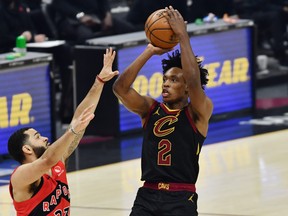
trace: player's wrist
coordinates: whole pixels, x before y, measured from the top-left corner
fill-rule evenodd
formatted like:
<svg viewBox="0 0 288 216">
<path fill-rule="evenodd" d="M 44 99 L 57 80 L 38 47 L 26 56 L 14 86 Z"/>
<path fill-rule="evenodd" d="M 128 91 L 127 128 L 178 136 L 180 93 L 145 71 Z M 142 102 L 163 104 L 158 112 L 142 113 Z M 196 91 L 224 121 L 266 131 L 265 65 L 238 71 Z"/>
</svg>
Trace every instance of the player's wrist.
<svg viewBox="0 0 288 216">
<path fill-rule="evenodd" d="M 69 130 L 72 134 L 77 136 L 80 135 L 81 132 L 77 132 L 73 127 L 72 124 L 69 129 Z"/>
<path fill-rule="evenodd" d="M 97 75 L 96 78 L 100 83 L 105 84 L 106 82 L 103 78 L 102 79 L 100 75 Z"/>
</svg>

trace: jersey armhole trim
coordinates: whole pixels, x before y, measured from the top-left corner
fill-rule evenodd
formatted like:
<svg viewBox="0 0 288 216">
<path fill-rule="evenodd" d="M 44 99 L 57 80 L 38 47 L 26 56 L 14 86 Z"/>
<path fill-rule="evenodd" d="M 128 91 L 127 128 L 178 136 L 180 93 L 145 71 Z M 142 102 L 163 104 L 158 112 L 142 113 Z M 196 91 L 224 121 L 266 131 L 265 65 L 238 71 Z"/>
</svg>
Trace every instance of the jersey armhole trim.
<svg viewBox="0 0 288 216">
<path fill-rule="evenodd" d="M 147 124 L 147 122 L 148 122 L 152 112 L 156 106 L 157 105 L 160 103 L 157 101 L 155 101 L 151 106 L 148 113 L 145 118 L 145 121 L 143 125 L 143 129 L 146 128 Z"/>
<path fill-rule="evenodd" d="M 192 128 L 193 128 L 194 132 L 201 136 L 205 139 L 206 137 L 201 134 L 197 128 L 193 119 L 188 110 L 188 107 L 186 107 L 185 110 L 186 115 L 189 121 Z"/>
</svg>

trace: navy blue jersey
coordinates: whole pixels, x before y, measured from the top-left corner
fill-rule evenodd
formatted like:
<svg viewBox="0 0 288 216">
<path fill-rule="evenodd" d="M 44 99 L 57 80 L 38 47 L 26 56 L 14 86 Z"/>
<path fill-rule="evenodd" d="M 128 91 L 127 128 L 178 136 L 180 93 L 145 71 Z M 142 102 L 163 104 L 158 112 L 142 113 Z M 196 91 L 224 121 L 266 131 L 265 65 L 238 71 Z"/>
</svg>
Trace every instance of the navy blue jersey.
<svg viewBox="0 0 288 216">
<path fill-rule="evenodd" d="M 199 155 L 205 138 L 200 134 L 195 126 L 192 118 L 188 111 L 188 107 L 184 107 L 183 109 L 172 110 L 167 107 L 163 103 L 155 102 L 152 106 L 143 126 L 144 134 L 142 149 L 142 176 L 141 180 L 151 182 L 165 182 L 188 183 L 195 184 L 199 173 Z"/>
</svg>

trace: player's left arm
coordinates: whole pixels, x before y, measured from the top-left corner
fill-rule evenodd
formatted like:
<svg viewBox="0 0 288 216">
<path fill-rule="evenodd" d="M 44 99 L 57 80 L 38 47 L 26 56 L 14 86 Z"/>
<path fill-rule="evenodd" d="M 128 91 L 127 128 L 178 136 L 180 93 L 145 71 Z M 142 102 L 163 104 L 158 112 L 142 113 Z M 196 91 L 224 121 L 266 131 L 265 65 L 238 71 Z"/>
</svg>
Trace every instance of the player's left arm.
<svg viewBox="0 0 288 216">
<path fill-rule="evenodd" d="M 93 112 L 95 112 L 105 83 L 106 82 L 110 80 L 115 76 L 119 74 L 119 72 L 117 71 L 113 71 L 112 68 L 113 62 L 115 58 L 116 54 L 117 53 L 111 49 L 113 48 L 108 48 L 110 49 L 106 49 L 106 53 L 104 54 L 103 65 L 101 72 L 97 75 L 93 84 L 89 91 L 85 97 L 82 101 L 77 107 L 74 114 L 71 122 L 72 122 L 79 117 L 78 116 L 82 113 L 84 109 L 92 104 L 95 104 Z M 66 153 L 65 153 L 63 157 L 63 161 L 66 161 L 68 158 L 74 151 L 77 147 L 80 141 L 83 136 L 85 131 L 83 130 L 79 132 L 78 132 L 73 141 L 69 146 Z M 70 124 L 69 129 L 70 130 L 72 124 Z"/>
<path fill-rule="evenodd" d="M 179 12 L 171 7 L 166 8 L 167 12 L 167 18 L 172 28 L 175 33 L 179 38 L 181 53 L 181 61 L 184 78 L 186 82 L 186 87 L 189 95 L 190 101 L 190 105 L 193 114 L 197 115 L 196 123 L 198 130 L 205 136 L 207 133 L 208 126 L 208 122 L 212 114 L 213 104 L 209 97 L 207 96 L 202 88 L 200 76 L 200 71 L 197 60 L 194 54 L 190 43 L 190 39 L 188 33 L 186 29 L 186 22 L 184 22 L 183 18 Z"/>
</svg>

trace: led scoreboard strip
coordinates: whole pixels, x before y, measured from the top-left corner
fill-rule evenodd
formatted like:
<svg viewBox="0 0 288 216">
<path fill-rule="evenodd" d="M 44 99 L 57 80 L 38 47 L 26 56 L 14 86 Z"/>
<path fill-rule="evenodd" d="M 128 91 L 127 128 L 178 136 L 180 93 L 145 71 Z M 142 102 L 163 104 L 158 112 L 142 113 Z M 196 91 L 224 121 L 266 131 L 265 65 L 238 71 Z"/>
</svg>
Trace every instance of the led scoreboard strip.
<svg viewBox="0 0 288 216">
<path fill-rule="evenodd" d="M 8 153 L 7 146 L 8 139 L 13 132 L 23 127 L 32 127 L 41 133 L 41 135 L 48 137 L 50 141 L 54 138 L 52 103 L 51 92 L 50 64 L 52 60 L 52 56 L 50 54 L 40 53 L 34 53 L 28 52 L 26 56 L 18 58 L 14 60 L 5 60 L 6 54 L 0 54 L 0 155 L 4 155 Z"/>
<path fill-rule="evenodd" d="M 248 20 L 240 20 L 236 23 L 232 24 L 228 24 L 220 20 L 215 23 L 202 25 L 188 24 L 187 27 L 190 37 L 191 44 L 195 54 L 204 60 L 203 63 L 204 67 L 208 69 L 209 73 L 209 83 L 206 89 L 206 93 L 212 100 L 214 104 L 214 111 L 213 116 L 226 116 L 230 113 L 252 112 L 255 105 L 255 93 L 253 88 L 254 56 L 254 26 L 252 21 Z M 118 69 L 120 73 L 146 48 L 147 44 L 144 32 L 137 32 L 121 36 L 114 36 L 88 40 L 89 44 L 96 45 L 115 46 L 117 50 Z M 153 56 L 145 66 L 141 70 L 133 85 L 133 86 L 141 95 L 148 95 L 161 102 L 162 82 L 162 75 L 161 60 L 168 57 L 165 53 L 161 56 Z M 119 102 L 120 123 L 120 133 L 125 133 L 141 129 L 141 122 L 139 117 L 129 111 Z M 180 49 L 178 44 L 174 49 Z"/>
</svg>

